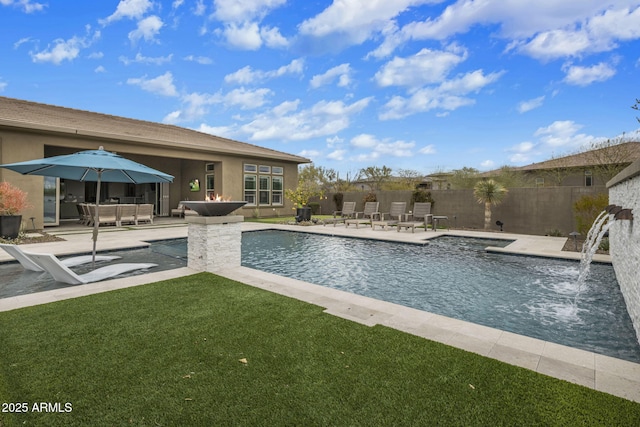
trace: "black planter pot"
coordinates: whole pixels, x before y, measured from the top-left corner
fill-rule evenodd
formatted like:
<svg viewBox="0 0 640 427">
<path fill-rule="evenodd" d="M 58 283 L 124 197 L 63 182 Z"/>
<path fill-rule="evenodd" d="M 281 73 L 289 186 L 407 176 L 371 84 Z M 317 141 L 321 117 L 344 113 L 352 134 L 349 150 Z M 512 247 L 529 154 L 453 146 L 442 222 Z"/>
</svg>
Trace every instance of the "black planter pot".
<svg viewBox="0 0 640 427">
<path fill-rule="evenodd" d="M 304 207 L 302 208 L 297 208 L 296 211 L 296 222 L 306 221 L 310 221 L 311 219 L 311 208 L 309 207 Z"/>
<path fill-rule="evenodd" d="M 17 238 L 19 233 L 22 219 L 22 215 L 0 215 L 0 237 L 8 239 L 13 239 Z"/>
</svg>

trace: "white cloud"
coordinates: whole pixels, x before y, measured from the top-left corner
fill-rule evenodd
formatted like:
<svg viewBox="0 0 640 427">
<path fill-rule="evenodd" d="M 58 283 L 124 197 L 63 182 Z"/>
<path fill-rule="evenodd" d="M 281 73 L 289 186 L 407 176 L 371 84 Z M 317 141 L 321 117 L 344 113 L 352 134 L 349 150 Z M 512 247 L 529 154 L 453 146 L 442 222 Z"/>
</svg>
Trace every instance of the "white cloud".
<svg viewBox="0 0 640 427">
<path fill-rule="evenodd" d="M 544 144 L 551 147 L 561 147 L 576 148 L 586 144 L 594 140 L 593 136 L 582 134 L 578 134 L 578 132 L 583 126 L 571 121 L 556 121 L 546 127 L 540 128 L 533 134 L 541 139 L 539 140 Z"/>
<path fill-rule="evenodd" d="M 129 65 L 133 63 L 149 64 L 156 65 L 161 65 L 172 61 L 173 53 L 163 57 L 146 57 L 138 53 L 137 53 L 134 59 L 130 59 L 126 57 L 122 56 L 119 57 L 119 61 L 126 65 Z"/>
<path fill-rule="evenodd" d="M 450 71 L 459 64 L 467 59 L 467 54 L 466 50 L 452 44 L 446 51 L 435 51 L 425 48 L 413 56 L 406 58 L 396 57 L 387 63 L 376 73 L 374 78 L 378 85 L 383 87 L 390 86 L 399 86 L 418 87 L 427 84 L 439 83 L 444 80 Z"/>
<path fill-rule="evenodd" d="M 89 34 L 92 30 L 88 25 L 86 29 L 88 34 L 86 37 L 81 37 L 75 36 L 67 40 L 58 39 L 53 42 L 53 46 L 48 46 L 45 50 L 38 52 L 29 52 L 33 62 L 50 62 L 56 65 L 61 64 L 64 60 L 71 61 L 78 57 L 81 50 L 90 46 L 96 40 L 100 37 L 100 32 L 96 31 L 93 35 Z"/>
<path fill-rule="evenodd" d="M 351 139 L 350 145 L 356 148 L 363 149 L 368 149 L 372 151 L 368 154 L 364 154 L 365 158 L 370 159 L 378 158 L 382 156 L 401 157 L 409 157 L 413 155 L 413 150 L 415 146 L 415 142 L 407 142 L 400 140 L 393 141 L 389 139 L 379 140 L 375 136 L 368 134 L 360 134 Z"/>
<path fill-rule="evenodd" d="M 495 167 L 495 162 L 491 160 L 486 160 L 482 162 L 481 161 L 480 166 L 484 169 L 489 170 Z"/>
<path fill-rule="evenodd" d="M 344 160 L 347 151 L 343 149 L 337 149 L 326 155 L 327 159 L 336 160 L 336 161 L 340 161 Z"/>
<path fill-rule="evenodd" d="M 191 62 L 195 62 L 204 65 L 212 64 L 213 60 L 212 59 L 207 57 L 201 56 L 188 55 L 183 58 L 183 60 Z"/>
<path fill-rule="evenodd" d="M 321 152 L 317 150 L 303 150 L 299 152 L 298 155 L 310 159 L 319 157 L 321 154 Z"/>
<path fill-rule="evenodd" d="M 236 129 L 230 126 L 210 126 L 205 124 L 201 124 L 197 130 L 201 132 L 210 134 L 215 136 L 219 136 L 229 138 L 233 138 L 233 136 L 236 132 Z"/>
<path fill-rule="evenodd" d="M 498 72 L 485 75 L 481 69 L 449 80 L 445 81 L 438 86 L 420 89 L 412 93 L 410 97 L 395 96 L 383 106 L 383 110 L 379 114 L 380 120 L 398 119 L 418 113 L 425 112 L 435 109 L 452 111 L 461 107 L 475 104 L 475 99 L 467 97 L 470 93 L 476 93 L 486 86 L 498 80 L 503 73 Z"/>
<path fill-rule="evenodd" d="M 95 73 L 105 73 L 106 71 L 105 67 L 101 65 L 97 67 L 94 70 Z"/>
<path fill-rule="evenodd" d="M 352 70 L 349 63 L 345 63 L 330 69 L 322 74 L 314 75 L 310 81 L 311 88 L 317 88 L 324 85 L 331 84 L 336 78 L 338 81 L 337 86 L 344 87 L 348 86 L 351 82 L 351 76 Z"/>
<path fill-rule="evenodd" d="M 121 0 L 118 5 L 114 13 L 105 19 L 98 20 L 102 25 L 106 25 L 124 18 L 133 19 L 139 19 L 149 10 L 154 6 L 150 0 Z"/>
<path fill-rule="evenodd" d="M 335 1 L 318 15 L 304 21 L 299 27 L 300 34 L 304 37 L 309 37 L 317 39 L 324 39 L 324 49 L 333 49 L 337 43 L 343 46 L 360 44 L 376 34 L 384 32 L 389 25 L 393 26 L 393 19 L 403 12 L 407 11 L 412 6 L 428 3 L 438 3 L 438 0 L 345 0 L 341 1 Z"/>
<path fill-rule="evenodd" d="M 21 8 L 27 14 L 44 10 L 47 5 L 42 3 L 34 2 L 30 0 L 0 0 L 0 4 L 4 6 L 12 6 L 17 8 Z"/>
<path fill-rule="evenodd" d="M 138 86 L 145 91 L 164 96 L 174 97 L 178 96 L 178 92 L 173 83 L 173 76 L 171 72 L 166 72 L 166 73 L 155 78 L 149 79 L 145 77 L 139 78 L 129 78 L 127 81 L 128 84 Z"/>
<path fill-rule="evenodd" d="M 232 84 L 254 84 L 262 82 L 266 80 L 275 78 L 290 74 L 302 74 L 304 67 L 304 60 L 300 59 L 294 59 L 289 64 L 282 66 L 275 70 L 266 71 L 258 70 L 252 70 L 250 66 L 246 66 L 233 73 L 227 74 L 224 78 L 224 82 Z"/>
<path fill-rule="evenodd" d="M 280 33 L 279 28 L 269 27 L 260 27 L 260 22 L 273 10 L 285 4 L 287 0 L 214 0 L 214 10 L 213 17 L 223 23 L 223 30 L 219 33 L 223 35 L 229 45 L 239 49 L 250 50 L 257 50 L 264 44 L 271 48 L 284 47 L 288 45 L 287 41 Z"/>
<path fill-rule="evenodd" d="M 9 83 L 0 81 L 0 92 L 3 92 L 6 88 L 9 85 L 7 84 Z"/>
<path fill-rule="evenodd" d="M 255 141 L 276 139 L 277 140 L 302 140 L 336 134 L 350 125 L 350 116 L 359 113 L 367 107 L 373 98 L 362 98 L 351 104 L 346 104 L 341 101 L 320 101 L 307 110 L 298 110 L 299 100 L 285 102 L 264 113 L 257 115 L 251 122 L 240 127 L 243 133 L 249 135 L 249 139 Z"/>
<path fill-rule="evenodd" d="M 153 15 L 138 21 L 136 30 L 131 31 L 128 35 L 129 38 L 132 43 L 135 43 L 141 39 L 148 41 L 154 41 L 156 36 L 160 31 L 164 24 L 158 16 Z"/>
<path fill-rule="evenodd" d="M 238 106 L 244 110 L 257 108 L 265 104 L 266 100 L 265 98 L 273 93 L 270 89 L 263 88 L 254 90 L 247 90 L 244 88 L 238 88 L 240 89 L 235 89 L 228 93 L 223 97 L 223 101 L 226 105 L 233 106 Z"/>
<path fill-rule="evenodd" d="M 576 66 L 572 65 L 564 66 L 563 70 L 567 73 L 563 81 L 568 84 L 580 86 L 587 86 L 595 82 L 603 82 L 615 76 L 616 70 L 609 65 L 601 62 L 601 63 L 588 67 Z"/>
<path fill-rule="evenodd" d="M 418 150 L 419 153 L 421 154 L 425 154 L 429 155 L 430 154 L 434 154 L 437 152 L 435 146 L 432 144 L 430 144 Z"/>
<path fill-rule="evenodd" d="M 524 113 L 540 107 L 542 106 L 545 99 L 545 96 L 542 96 L 535 98 L 525 101 L 520 102 L 518 105 L 517 109 L 519 113 Z"/>
<path fill-rule="evenodd" d="M 380 58 L 390 55 L 397 47 L 411 40 L 445 40 L 456 34 L 468 32 L 472 27 L 479 25 L 496 26 L 495 37 L 500 37 L 511 41 L 509 50 L 515 50 L 541 60 L 548 60 L 565 57 L 575 57 L 585 53 L 608 51 L 616 47 L 616 40 L 631 40 L 640 38 L 640 28 L 637 24 L 640 14 L 636 0 L 585 0 L 570 2 L 560 2 L 556 0 L 459 0 L 447 6 L 441 14 L 435 18 L 429 17 L 422 21 L 411 21 L 401 27 L 389 25 L 385 33 L 383 43 L 369 55 Z"/>
</svg>

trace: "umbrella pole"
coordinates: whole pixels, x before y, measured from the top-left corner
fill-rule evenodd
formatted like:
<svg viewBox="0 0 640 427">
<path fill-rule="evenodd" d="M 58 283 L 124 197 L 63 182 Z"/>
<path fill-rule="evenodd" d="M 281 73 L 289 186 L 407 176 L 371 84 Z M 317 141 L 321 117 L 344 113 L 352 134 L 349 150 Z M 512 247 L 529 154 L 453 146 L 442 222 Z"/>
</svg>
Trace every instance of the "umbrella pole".
<svg viewBox="0 0 640 427">
<path fill-rule="evenodd" d="M 92 238 L 93 242 L 92 257 L 92 269 L 96 268 L 95 267 L 95 261 L 97 240 L 99 229 L 99 207 L 101 184 L 101 179 L 102 171 L 98 169 L 97 173 L 98 177 L 97 181 L 96 198 L 96 206 L 94 218 L 94 226 Z"/>
</svg>

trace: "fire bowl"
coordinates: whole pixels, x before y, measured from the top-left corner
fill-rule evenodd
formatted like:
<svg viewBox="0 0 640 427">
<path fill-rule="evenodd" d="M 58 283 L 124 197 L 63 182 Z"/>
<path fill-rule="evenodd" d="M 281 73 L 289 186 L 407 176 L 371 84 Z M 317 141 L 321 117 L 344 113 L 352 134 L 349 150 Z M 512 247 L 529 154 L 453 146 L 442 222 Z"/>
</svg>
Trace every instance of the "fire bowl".
<svg viewBox="0 0 640 427">
<path fill-rule="evenodd" d="M 224 216 L 243 206 L 248 202 L 245 201 L 181 201 L 180 203 L 186 207 L 196 212 L 201 216 Z"/>
</svg>

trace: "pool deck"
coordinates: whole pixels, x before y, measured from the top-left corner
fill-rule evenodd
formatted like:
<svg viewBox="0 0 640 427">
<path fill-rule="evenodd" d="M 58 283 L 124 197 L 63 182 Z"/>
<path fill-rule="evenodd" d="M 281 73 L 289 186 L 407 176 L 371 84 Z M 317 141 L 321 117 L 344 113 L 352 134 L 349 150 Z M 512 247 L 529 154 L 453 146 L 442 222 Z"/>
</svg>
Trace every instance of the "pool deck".
<svg viewBox="0 0 640 427">
<path fill-rule="evenodd" d="M 217 274 L 243 283 L 324 307 L 326 313 L 370 326 L 383 325 L 521 367 L 640 403 L 640 364 L 630 362 L 511 333 L 402 306 L 244 267 L 221 270 Z M 424 243 L 425 239 L 437 237 L 445 234 L 472 237 L 495 238 L 514 240 L 508 247 L 490 249 L 499 252 L 550 257 L 580 259 L 580 253 L 561 252 L 566 238 L 459 230 L 441 231 L 419 231 L 373 230 L 369 227 L 321 226 L 274 225 L 246 222 L 242 224 L 242 231 L 277 229 L 410 243 Z M 176 269 L 8 298 L 0 299 L 0 312 L 175 278 L 197 273 L 189 268 Z M 157 225 L 126 228 L 107 228 L 99 232 L 98 251 L 145 246 L 145 241 L 187 237 L 187 225 L 178 221 L 157 221 Z M 26 250 L 64 255 L 90 252 L 91 246 L 90 229 L 70 226 L 47 229 L 48 233 L 58 235 L 66 241 L 25 245 Z M 599 262 L 611 262 L 608 256 L 596 255 L 595 260 Z M 10 260 L 9 256 L 1 251 L 0 262 Z"/>
</svg>

